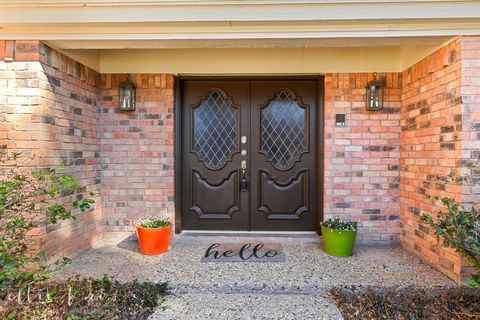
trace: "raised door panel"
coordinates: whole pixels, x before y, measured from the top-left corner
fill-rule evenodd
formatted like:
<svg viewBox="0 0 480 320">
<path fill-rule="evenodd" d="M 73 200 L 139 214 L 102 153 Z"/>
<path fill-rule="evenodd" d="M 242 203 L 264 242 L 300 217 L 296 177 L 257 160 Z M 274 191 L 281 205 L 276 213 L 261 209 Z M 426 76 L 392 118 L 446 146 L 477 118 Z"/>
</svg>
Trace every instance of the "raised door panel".
<svg viewBox="0 0 480 320">
<path fill-rule="evenodd" d="M 264 213 L 267 220 L 300 220 L 303 213 L 309 210 L 308 177 L 308 170 L 304 170 L 299 173 L 288 181 L 282 182 L 270 176 L 268 172 L 259 169 L 260 179 L 258 186 L 258 210 Z"/>
<path fill-rule="evenodd" d="M 233 214 L 240 211 L 241 203 L 240 205 L 239 176 L 237 171 L 232 172 L 229 177 L 219 183 L 211 183 L 201 176 L 201 173 L 195 170 L 191 170 L 192 175 L 191 188 L 191 197 L 190 210 L 196 213 L 199 219 L 231 219 Z M 215 198 L 215 202 L 211 200 Z"/>
</svg>

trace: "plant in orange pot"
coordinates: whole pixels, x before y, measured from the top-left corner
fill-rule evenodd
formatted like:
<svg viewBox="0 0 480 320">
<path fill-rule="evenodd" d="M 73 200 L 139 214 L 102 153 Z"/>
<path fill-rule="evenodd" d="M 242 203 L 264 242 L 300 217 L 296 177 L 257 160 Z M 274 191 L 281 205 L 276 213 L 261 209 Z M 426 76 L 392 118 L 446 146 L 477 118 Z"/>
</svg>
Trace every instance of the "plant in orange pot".
<svg viewBox="0 0 480 320">
<path fill-rule="evenodd" d="M 168 219 L 156 217 L 152 216 L 141 220 L 137 225 L 137 235 L 139 243 L 139 248 L 141 253 L 147 255 L 154 255 L 163 253 L 167 252 L 169 246 L 172 227 L 172 223 Z"/>
</svg>

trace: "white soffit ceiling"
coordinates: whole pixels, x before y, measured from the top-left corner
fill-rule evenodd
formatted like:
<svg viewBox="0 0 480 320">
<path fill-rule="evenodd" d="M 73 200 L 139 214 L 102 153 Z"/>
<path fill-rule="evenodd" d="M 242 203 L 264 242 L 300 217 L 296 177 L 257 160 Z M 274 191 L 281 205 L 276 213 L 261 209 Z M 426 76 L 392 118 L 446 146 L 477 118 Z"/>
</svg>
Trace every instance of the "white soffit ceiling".
<svg viewBox="0 0 480 320">
<path fill-rule="evenodd" d="M 50 40 L 45 42 L 55 47 L 61 49 L 178 49 L 201 48 L 270 48 L 321 47 L 369 47 L 373 46 L 377 47 L 386 46 L 432 46 L 441 45 L 451 40 L 453 37 L 441 36 L 443 37 L 411 37 L 377 38 L 342 38 L 320 39 L 255 39 L 217 40 L 213 39 L 203 40 L 189 40 L 185 39 L 167 40 L 64 40 Z"/>
</svg>

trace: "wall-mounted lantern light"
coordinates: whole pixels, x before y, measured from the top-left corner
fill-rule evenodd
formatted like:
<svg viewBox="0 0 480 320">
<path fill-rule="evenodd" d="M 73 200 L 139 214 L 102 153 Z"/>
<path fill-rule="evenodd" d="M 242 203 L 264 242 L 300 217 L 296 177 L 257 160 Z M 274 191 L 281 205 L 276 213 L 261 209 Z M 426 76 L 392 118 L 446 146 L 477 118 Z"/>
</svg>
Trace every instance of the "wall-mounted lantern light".
<svg viewBox="0 0 480 320">
<path fill-rule="evenodd" d="M 118 111 L 134 111 L 136 107 L 136 88 L 133 82 L 128 78 L 127 79 L 127 80 L 119 84 L 119 91 L 118 96 L 119 100 Z"/>
<path fill-rule="evenodd" d="M 377 80 L 377 75 L 375 72 L 373 81 L 368 82 L 366 90 L 366 106 L 367 110 L 371 111 L 375 111 L 382 110 L 384 105 L 384 96 L 385 80 L 383 79 Z"/>
</svg>

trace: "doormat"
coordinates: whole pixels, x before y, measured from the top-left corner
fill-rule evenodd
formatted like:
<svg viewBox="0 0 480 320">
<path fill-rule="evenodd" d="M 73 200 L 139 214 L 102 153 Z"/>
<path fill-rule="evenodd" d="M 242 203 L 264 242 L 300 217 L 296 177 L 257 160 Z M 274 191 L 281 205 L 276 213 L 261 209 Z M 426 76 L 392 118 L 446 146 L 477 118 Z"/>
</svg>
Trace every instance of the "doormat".
<svg viewBox="0 0 480 320">
<path fill-rule="evenodd" d="M 281 244 L 275 243 L 241 243 L 237 244 L 229 243 L 222 244 L 218 243 L 213 243 L 205 251 L 201 259 L 202 262 L 285 262 L 285 255 L 283 252 Z"/>
</svg>

